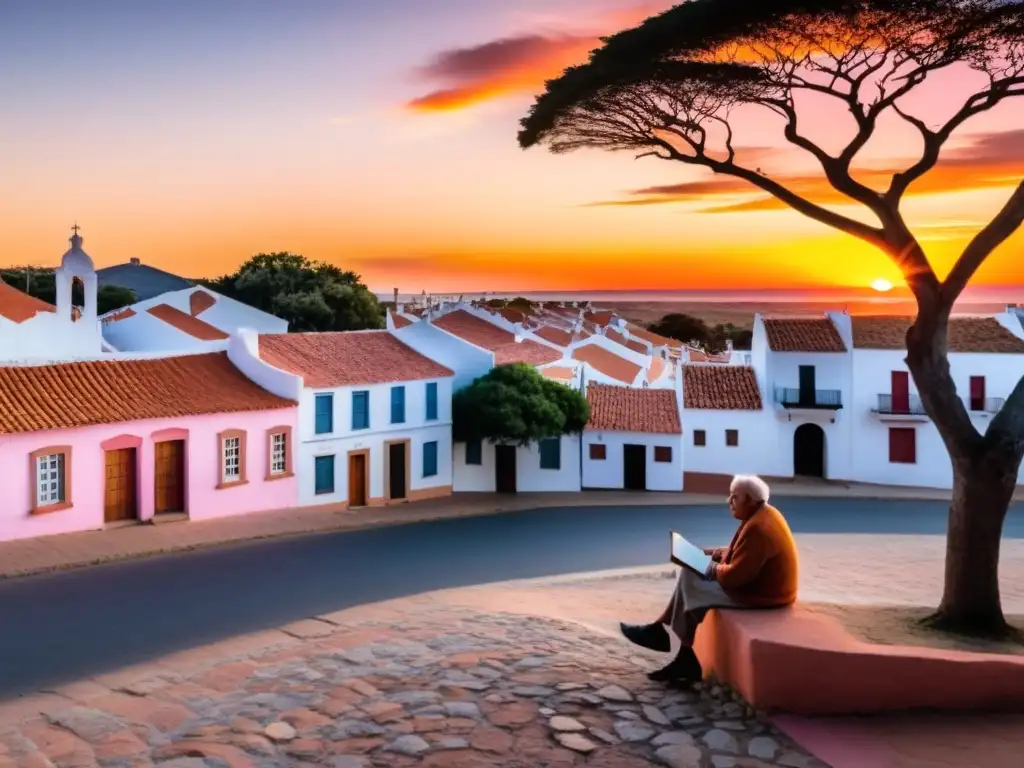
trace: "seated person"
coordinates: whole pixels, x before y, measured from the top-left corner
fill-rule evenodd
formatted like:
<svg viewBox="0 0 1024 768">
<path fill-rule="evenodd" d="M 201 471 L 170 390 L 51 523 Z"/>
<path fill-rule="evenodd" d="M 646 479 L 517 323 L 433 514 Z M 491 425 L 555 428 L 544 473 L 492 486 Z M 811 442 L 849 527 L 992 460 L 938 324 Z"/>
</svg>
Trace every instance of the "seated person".
<svg viewBox="0 0 1024 768">
<path fill-rule="evenodd" d="M 703 550 L 713 558 L 703 578 L 686 567 L 681 569 L 673 598 L 656 622 L 646 625 L 621 625 L 622 634 L 633 643 L 649 649 L 666 653 L 671 650 L 669 634 L 664 625 L 669 625 L 682 644 L 677 656 L 665 667 L 649 674 L 649 678 L 656 681 L 695 682 L 702 678 L 702 669 L 692 647 L 697 627 L 710 608 L 767 608 L 787 606 L 797 601 L 798 557 L 792 533 L 782 514 L 768 503 L 769 486 L 757 476 L 736 476 L 731 483 L 728 502 L 731 513 L 740 523 L 729 547 Z"/>
</svg>

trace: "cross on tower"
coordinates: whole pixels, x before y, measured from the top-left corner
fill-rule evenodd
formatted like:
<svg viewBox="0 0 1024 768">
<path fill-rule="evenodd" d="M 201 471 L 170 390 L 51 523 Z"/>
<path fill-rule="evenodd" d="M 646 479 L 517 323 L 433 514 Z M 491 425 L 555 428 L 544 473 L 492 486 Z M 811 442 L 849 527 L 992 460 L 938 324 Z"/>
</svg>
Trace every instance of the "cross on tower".
<svg viewBox="0 0 1024 768">
<path fill-rule="evenodd" d="M 80 228 L 77 224 L 77 222 L 75 222 L 72 227 L 72 230 L 75 235 L 79 234 L 78 233 Z"/>
</svg>

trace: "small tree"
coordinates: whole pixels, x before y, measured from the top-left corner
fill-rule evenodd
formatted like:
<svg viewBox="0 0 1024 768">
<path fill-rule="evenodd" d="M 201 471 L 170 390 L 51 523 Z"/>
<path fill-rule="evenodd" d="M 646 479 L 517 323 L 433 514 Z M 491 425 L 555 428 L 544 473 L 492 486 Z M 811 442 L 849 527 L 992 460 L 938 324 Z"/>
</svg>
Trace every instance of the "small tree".
<svg viewBox="0 0 1024 768">
<path fill-rule="evenodd" d="M 664 316 L 657 322 L 650 325 L 648 329 L 657 334 L 686 343 L 695 343 L 704 347 L 708 346 L 711 340 L 711 331 L 701 319 L 683 313 L 671 313 Z"/>
<path fill-rule="evenodd" d="M 582 432 L 589 418 L 589 404 L 577 390 L 546 378 L 530 365 L 517 363 L 497 367 L 453 395 L 453 436 L 456 441 L 479 440 L 524 445 L 544 439 Z"/>
<path fill-rule="evenodd" d="M 998 587 L 999 542 L 1024 450 L 1024 380 L 1016 386 L 983 435 L 975 428 L 951 377 L 947 354 L 947 327 L 953 304 L 985 259 L 1024 222 L 1024 180 L 991 221 L 970 241 L 944 280 L 939 278 L 903 217 L 900 204 L 910 186 L 936 166 L 943 146 L 963 123 L 1024 92 L 1024 0 L 690 0 L 611 38 L 584 63 L 551 82 L 523 121 L 518 143 L 525 148 L 544 142 L 556 153 L 585 147 L 630 151 L 739 178 L 810 218 L 878 247 L 900 267 L 919 309 L 906 337 L 907 361 L 925 407 L 950 453 L 954 477 L 948 528 L 944 593 L 933 623 L 956 632 L 1006 634 Z M 737 162 L 731 113 L 738 108 L 759 107 L 781 118 L 783 138 L 815 160 L 825 180 L 866 215 L 866 222 L 821 206 L 780 180 Z M 901 119 L 921 136 L 921 155 L 879 190 L 857 180 L 852 172 L 853 161 L 873 136 L 882 117 Z M 957 66 L 970 68 L 985 83 L 937 123 L 912 112 L 907 98 L 924 83 L 946 78 Z M 836 155 L 825 150 L 803 133 L 797 103 L 809 94 L 832 100 L 852 116 L 851 137 Z"/>
</svg>

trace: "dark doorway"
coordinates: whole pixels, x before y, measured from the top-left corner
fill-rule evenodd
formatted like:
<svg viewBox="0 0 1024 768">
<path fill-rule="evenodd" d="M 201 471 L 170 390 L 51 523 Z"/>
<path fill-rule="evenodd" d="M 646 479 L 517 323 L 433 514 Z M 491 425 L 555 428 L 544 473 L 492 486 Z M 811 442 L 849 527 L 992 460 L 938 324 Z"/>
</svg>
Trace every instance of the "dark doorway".
<svg viewBox="0 0 1024 768">
<path fill-rule="evenodd" d="M 816 382 L 815 367 L 812 365 L 801 365 L 799 368 L 799 405 L 813 406 L 816 402 Z"/>
<path fill-rule="evenodd" d="M 823 429 L 817 424 L 808 423 L 800 426 L 796 429 L 794 436 L 794 476 L 825 478 L 825 437 Z"/>
<path fill-rule="evenodd" d="M 516 475 L 517 471 L 516 458 L 517 450 L 515 445 L 495 445 L 496 492 L 500 493 L 516 493 L 517 489 Z"/>
<path fill-rule="evenodd" d="M 647 447 L 642 445 L 625 444 L 624 449 L 624 489 L 629 490 L 646 490 Z"/>
<path fill-rule="evenodd" d="M 407 495 L 407 474 L 406 470 L 407 454 L 407 443 L 403 442 L 389 444 L 388 459 L 389 487 L 389 498 L 393 500 L 404 499 Z"/>
</svg>

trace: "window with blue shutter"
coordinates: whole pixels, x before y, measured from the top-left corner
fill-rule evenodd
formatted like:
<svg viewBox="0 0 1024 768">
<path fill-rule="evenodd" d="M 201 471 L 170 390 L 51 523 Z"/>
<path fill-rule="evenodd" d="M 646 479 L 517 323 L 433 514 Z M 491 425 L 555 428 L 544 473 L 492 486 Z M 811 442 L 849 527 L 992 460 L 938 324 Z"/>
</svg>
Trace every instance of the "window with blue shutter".
<svg viewBox="0 0 1024 768">
<path fill-rule="evenodd" d="M 466 442 L 465 453 L 465 463 L 468 465 L 482 465 L 482 440 L 470 440 Z"/>
<path fill-rule="evenodd" d="M 540 469 L 560 470 L 560 451 L 561 443 L 559 438 L 540 440 Z"/>
<path fill-rule="evenodd" d="M 328 456 L 319 456 L 315 457 L 315 495 L 334 493 L 335 488 L 335 455 Z"/>
<path fill-rule="evenodd" d="M 438 443 L 434 441 L 424 443 L 423 448 L 423 477 L 429 477 L 438 475 Z"/>
<path fill-rule="evenodd" d="M 356 430 L 369 429 L 369 391 L 358 391 L 352 393 L 352 429 Z"/>
<path fill-rule="evenodd" d="M 405 386 L 396 386 L 391 388 L 391 424 L 400 424 L 405 422 Z"/>
<path fill-rule="evenodd" d="M 333 395 L 329 393 L 315 395 L 315 434 L 328 434 L 333 432 Z"/>
<path fill-rule="evenodd" d="M 438 385 L 435 381 L 426 384 L 426 420 L 438 420 Z"/>
</svg>

